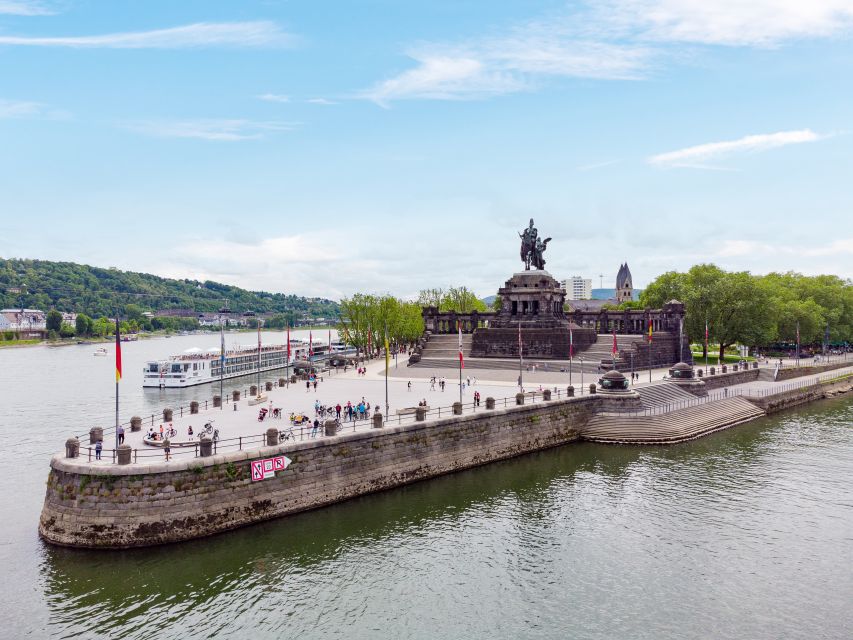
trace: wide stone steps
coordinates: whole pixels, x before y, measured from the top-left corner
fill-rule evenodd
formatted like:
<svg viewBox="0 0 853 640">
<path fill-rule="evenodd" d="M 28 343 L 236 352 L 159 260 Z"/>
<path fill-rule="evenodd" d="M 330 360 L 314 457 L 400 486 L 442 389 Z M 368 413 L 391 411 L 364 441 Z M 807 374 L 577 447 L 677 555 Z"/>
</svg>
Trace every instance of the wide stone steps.
<svg viewBox="0 0 853 640">
<path fill-rule="evenodd" d="M 451 360 L 455 363 L 458 362 L 459 344 L 459 334 L 443 334 L 441 335 L 433 335 L 427 343 L 422 354 L 422 359 L 445 360 Z M 470 334 L 462 334 L 462 344 L 463 356 L 467 357 L 470 352 L 473 336 Z"/>
<path fill-rule="evenodd" d="M 519 364 L 518 360 L 469 358 L 464 354 L 464 364 L 466 369 L 513 370 L 518 372 Z M 419 362 L 410 366 L 426 368 L 458 368 L 458 349 L 452 352 L 451 357 L 438 358 L 434 357 L 421 358 Z M 537 371 L 560 371 L 565 368 L 566 384 L 568 386 L 568 369 L 569 365 L 567 361 L 536 360 Z M 598 361 L 593 362 L 584 362 L 583 369 L 585 373 L 595 376 L 598 372 Z M 579 375 L 581 370 L 580 362 L 576 359 L 572 366 L 572 370 L 575 375 Z M 524 360 L 524 367 L 525 372 L 532 361 Z M 597 383 L 597 376 L 584 381 Z M 572 379 L 576 386 L 579 382 L 579 379 Z M 428 352 L 424 351 L 424 356 Z"/>
<path fill-rule="evenodd" d="M 672 383 L 661 383 L 652 385 L 645 387 L 639 387 L 635 390 L 640 394 L 642 403 L 644 408 L 662 407 L 692 400 L 696 400 L 696 396 L 684 390 L 677 385 Z"/>
<path fill-rule="evenodd" d="M 705 403 L 664 414 L 645 416 L 635 416 L 612 414 L 604 414 L 593 417 L 581 430 L 581 436 L 585 439 L 596 442 L 623 444 L 669 444 L 693 439 L 761 416 L 766 413 L 742 397 L 734 397 Z"/>
</svg>

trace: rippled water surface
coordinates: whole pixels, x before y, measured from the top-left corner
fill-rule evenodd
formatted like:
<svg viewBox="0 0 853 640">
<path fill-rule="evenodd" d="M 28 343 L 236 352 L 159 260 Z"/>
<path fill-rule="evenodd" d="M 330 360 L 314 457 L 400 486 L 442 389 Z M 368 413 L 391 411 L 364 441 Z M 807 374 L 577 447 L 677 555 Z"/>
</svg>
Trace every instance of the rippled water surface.
<svg viewBox="0 0 853 640">
<path fill-rule="evenodd" d="M 358 638 L 851 638 L 853 629 L 853 400 L 832 400 L 725 431 L 699 441 L 667 448 L 608 447 L 588 444 L 568 446 L 358 499 L 347 503 L 199 541 L 148 550 L 85 552 L 53 548 L 39 541 L 36 531 L 50 455 L 87 416 L 109 416 L 112 389 L 108 382 L 95 384 L 105 359 L 91 357 L 91 347 L 0 350 L 0 424 L 5 436 L 0 534 L 2 638 Z M 191 337 L 132 344 L 125 351 L 125 365 L 131 372 L 147 358 L 185 349 Z M 134 381 L 125 400 L 134 410 L 157 410 L 164 402 L 160 391 L 142 393 Z M 192 389 L 165 396 L 173 403 L 189 401 Z"/>
</svg>

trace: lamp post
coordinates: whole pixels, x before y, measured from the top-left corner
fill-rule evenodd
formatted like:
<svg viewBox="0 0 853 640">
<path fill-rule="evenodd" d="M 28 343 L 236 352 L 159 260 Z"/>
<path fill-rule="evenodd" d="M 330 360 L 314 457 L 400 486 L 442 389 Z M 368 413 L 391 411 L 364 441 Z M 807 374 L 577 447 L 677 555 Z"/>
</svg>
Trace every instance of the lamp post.
<svg viewBox="0 0 853 640">
<path fill-rule="evenodd" d="M 633 387 L 634 383 L 634 355 L 633 351 L 629 353 L 631 361 L 631 384 Z"/>
<path fill-rule="evenodd" d="M 584 384 L 584 359 L 582 355 L 578 358 L 580 359 L 581 367 L 581 394 L 583 394 Z"/>
</svg>

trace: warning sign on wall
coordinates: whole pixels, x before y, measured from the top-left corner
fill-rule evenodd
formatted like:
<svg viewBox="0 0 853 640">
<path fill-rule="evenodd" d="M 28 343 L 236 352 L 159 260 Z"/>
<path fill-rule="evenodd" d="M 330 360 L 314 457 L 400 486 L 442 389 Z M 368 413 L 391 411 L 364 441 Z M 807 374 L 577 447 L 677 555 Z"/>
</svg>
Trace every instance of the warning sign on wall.
<svg viewBox="0 0 853 640">
<path fill-rule="evenodd" d="M 274 477 L 276 471 L 283 471 L 291 464 L 292 460 L 285 456 L 275 456 L 277 457 L 253 461 L 251 463 L 251 478 L 253 482 L 262 480 Z"/>
</svg>

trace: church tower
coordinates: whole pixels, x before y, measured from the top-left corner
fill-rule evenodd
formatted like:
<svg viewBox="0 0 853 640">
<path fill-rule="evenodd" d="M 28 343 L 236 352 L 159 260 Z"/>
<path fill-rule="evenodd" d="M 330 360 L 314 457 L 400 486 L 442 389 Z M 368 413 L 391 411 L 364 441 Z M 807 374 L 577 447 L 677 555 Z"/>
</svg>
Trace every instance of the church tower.
<svg viewBox="0 0 853 640">
<path fill-rule="evenodd" d="M 633 291 L 632 276 L 627 264 L 627 263 L 620 266 L 616 279 L 616 297 L 617 303 L 629 302 L 633 300 Z"/>
</svg>

